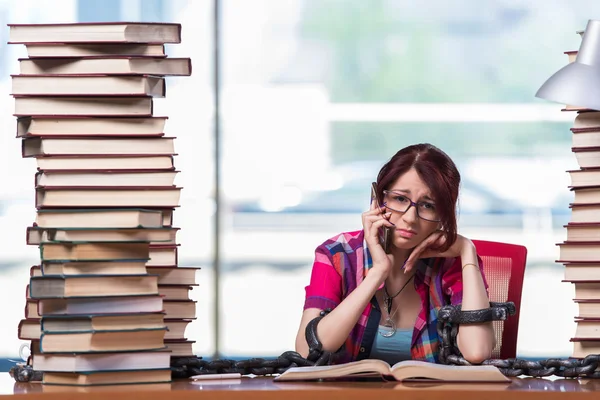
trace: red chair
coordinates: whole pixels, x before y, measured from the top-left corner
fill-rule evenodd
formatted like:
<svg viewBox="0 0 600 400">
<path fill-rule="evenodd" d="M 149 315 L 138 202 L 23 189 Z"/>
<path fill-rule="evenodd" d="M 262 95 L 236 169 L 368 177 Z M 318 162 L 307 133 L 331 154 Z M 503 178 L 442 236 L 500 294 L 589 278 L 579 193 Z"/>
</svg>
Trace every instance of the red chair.
<svg viewBox="0 0 600 400">
<path fill-rule="evenodd" d="M 482 259 L 485 276 L 489 286 L 489 297 L 492 302 L 503 302 L 512 301 L 516 308 L 516 315 L 508 317 L 506 321 L 493 321 L 496 338 L 496 346 L 492 353 L 492 358 L 498 358 L 503 359 L 516 357 L 517 341 L 521 299 L 527 253 L 526 247 L 520 245 L 478 240 L 473 240 L 478 254 Z"/>
</svg>

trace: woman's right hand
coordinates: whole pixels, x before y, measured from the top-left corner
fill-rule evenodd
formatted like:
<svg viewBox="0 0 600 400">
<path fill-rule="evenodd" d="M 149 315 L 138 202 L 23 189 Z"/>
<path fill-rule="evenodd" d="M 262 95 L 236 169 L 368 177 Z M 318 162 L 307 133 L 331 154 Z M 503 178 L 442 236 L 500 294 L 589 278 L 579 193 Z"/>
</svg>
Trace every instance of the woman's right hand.
<svg viewBox="0 0 600 400">
<path fill-rule="evenodd" d="M 394 228 L 394 225 L 388 220 L 392 213 L 386 213 L 385 206 L 381 207 L 377 204 L 375 200 L 371 201 L 370 209 L 362 214 L 362 220 L 365 240 L 367 244 L 372 260 L 373 264 L 371 273 L 377 271 L 381 276 L 382 282 L 386 279 L 393 265 L 394 259 L 392 254 L 386 254 L 379 240 L 380 237 L 379 232 L 382 227 L 386 226 Z"/>
</svg>

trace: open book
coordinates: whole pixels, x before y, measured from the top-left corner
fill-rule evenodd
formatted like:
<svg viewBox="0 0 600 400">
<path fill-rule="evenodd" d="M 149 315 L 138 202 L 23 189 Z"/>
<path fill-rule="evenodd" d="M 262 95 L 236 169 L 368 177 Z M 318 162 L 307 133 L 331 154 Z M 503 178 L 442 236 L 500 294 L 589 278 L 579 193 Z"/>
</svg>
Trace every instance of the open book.
<svg viewBox="0 0 600 400">
<path fill-rule="evenodd" d="M 359 377 L 379 377 L 398 381 L 420 379 L 426 379 L 459 382 L 512 382 L 494 366 L 452 366 L 412 360 L 402 361 L 391 366 L 384 361 L 375 359 L 366 359 L 338 365 L 309 367 L 292 367 L 273 379 L 277 381 L 291 381 L 325 379 L 345 379 Z"/>
</svg>

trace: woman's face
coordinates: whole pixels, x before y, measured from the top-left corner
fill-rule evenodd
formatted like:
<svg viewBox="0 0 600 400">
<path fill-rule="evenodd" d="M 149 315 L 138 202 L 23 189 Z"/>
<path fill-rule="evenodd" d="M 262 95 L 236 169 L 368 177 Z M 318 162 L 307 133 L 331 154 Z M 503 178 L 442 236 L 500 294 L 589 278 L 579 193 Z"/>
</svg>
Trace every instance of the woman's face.
<svg viewBox="0 0 600 400">
<path fill-rule="evenodd" d="M 394 193 L 389 193 L 384 196 L 384 201 L 389 206 L 396 209 L 406 209 L 409 203 L 407 200 L 420 204 L 421 216 L 436 214 L 435 200 L 428 186 L 423 182 L 414 168 L 411 169 L 399 177 L 387 190 Z M 394 246 L 400 249 L 411 249 L 415 247 L 432 233 L 439 228 L 440 223 L 426 220 L 418 216 L 416 207 L 412 206 L 405 212 L 392 211 L 388 207 L 387 212 L 391 211 L 390 222 L 395 223 Z M 440 219 L 435 217 L 431 219 Z"/>
</svg>

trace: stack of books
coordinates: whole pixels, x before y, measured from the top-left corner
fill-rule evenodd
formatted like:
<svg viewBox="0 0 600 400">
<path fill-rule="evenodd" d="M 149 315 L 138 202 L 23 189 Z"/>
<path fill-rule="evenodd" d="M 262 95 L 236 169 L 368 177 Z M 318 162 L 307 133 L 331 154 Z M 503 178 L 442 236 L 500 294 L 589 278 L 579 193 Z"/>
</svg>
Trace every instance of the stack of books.
<svg viewBox="0 0 600 400">
<path fill-rule="evenodd" d="M 178 268 L 176 229 L 173 225 L 173 212 L 179 205 L 181 187 L 176 187 L 175 138 L 164 135 L 167 117 L 153 115 L 153 101 L 166 95 L 166 76 L 189 76 L 192 72 L 190 58 L 168 58 L 165 52 L 165 44 L 182 42 L 180 24 L 115 22 L 105 23 L 10 25 L 9 43 L 26 45 L 28 58 L 19 59 L 19 74 L 11 76 L 18 136 L 22 143 L 22 156 L 36 159 L 35 189 L 36 221 L 26 230 L 27 244 L 39 246 L 41 264 L 31 267 L 24 318 L 19 325 L 19 338 L 31 341 L 33 369 L 44 372 L 44 384 L 85 385 L 169 382 L 171 378 L 170 364 L 172 356 L 191 355 L 191 342 L 185 339 L 185 327 L 195 316 L 195 303 L 189 299 L 188 292 L 195 284 L 195 269 Z"/>
<path fill-rule="evenodd" d="M 572 128 L 572 147 L 579 169 L 566 171 L 570 176 L 570 188 L 574 195 L 571 205 L 571 218 L 566 227 L 566 240 L 558 245 L 560 249 L 559 262 L 565 265 L 564 280 L 573 284 L 578 312 L 575 318 L 576 330 L 571 340 L 573 346 L 572 358 L 584 358 L 588 354 L 600 354 L 600 111 L 588 109 L 577 105 L 566 105 L 562 111 L 577 113 Z M 578 51 L 568 51 L 569 62 L 575 62 Z"/>
</svg>

